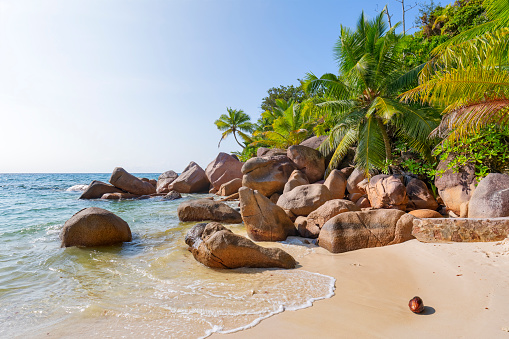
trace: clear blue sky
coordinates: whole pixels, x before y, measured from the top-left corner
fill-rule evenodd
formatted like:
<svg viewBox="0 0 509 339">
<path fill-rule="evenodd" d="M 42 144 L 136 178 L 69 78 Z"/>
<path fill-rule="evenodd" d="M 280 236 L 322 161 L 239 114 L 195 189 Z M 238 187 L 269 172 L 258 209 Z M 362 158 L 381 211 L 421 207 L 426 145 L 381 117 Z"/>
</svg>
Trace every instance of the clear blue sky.
<svg viewBox="0 0 509 339">
<path fill-rule="evenodd" d="M 0 0 L 0 172 L 110 172 L 116 165 L 132 172 L 160 172 L 172 169 L 179 172 L 192 160 L 204 167 L 221 151 L 228 152 L 240 149 L 231 137 L 217 149 L 220 133 L 213 123 L 229 107 L 245 110 L 255 121 L 260 113 L 261 100 L 270 87 L 294 84 L 308 72 L 320 75 L 326 72 L 336 72 L 337 68 L 332 56 L 332 48 L 338 36 L 340 24 L 353 27 L 362 10 L 371 18 L 388 3 L 395 22 L 401 19 L 401 5 L 396 0 L 378 1 L 223 0 L 219 1 L 175 0 Z M 407 27 L 412 25 L 417 12 L 417 8 L 407 13 Z"/>
</svg>

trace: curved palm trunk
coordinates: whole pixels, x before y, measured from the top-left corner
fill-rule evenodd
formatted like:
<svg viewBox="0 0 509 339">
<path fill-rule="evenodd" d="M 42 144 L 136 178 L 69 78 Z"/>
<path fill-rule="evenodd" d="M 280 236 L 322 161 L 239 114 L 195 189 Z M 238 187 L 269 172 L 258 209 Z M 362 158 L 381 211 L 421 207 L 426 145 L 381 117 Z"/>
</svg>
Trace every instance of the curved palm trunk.
<svg viewBox="0 0 509 339">
<path fill-rule="evenodd" d="M 380 118 L 377 117 L 376 120 L 379 127 L 381 131 L 383 138 L 385 147 L 386 157 L 387 160 L 391 160 L 392 159 L 391 148 L 390 139 L 387 132 L 386 128 Z"/>
<path fill-rule="evenodd" d="M 241 144 L 240 143 L 237 138 L 236 136 L 236 132 L 234 129 L 233 134 L 233 135 L 236 141 L 242 149 L 246 148 Z"/>
</svg>

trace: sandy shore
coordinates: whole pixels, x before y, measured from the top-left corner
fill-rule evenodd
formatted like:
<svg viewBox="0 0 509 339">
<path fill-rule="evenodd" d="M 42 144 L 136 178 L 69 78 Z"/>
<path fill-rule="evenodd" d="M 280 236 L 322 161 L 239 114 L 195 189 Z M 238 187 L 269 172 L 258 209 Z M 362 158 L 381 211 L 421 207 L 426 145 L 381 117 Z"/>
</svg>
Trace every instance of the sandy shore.
<svg viewBox="0 0 509 339">
<path fill-rule="evenodd" d="M 488 243 L 463 243 L 427 244 L 413 240 L 401 244 L 378 248 L 366 249 L 334 255 L 320 248 L 313 253 L 300 259 L 301 269 L 336 277 L 336 295 L 332 298 L 316 302 L 312 307 L 296 311 L 287 311 L 265 320 L 253 328 L 231 334 L 214 334 L 215 338 L 425 338 L 509 338 L 509 241 Z M 415 296 L 420 296 L 427 307 L 423 315 L 412 314 L 408 308 L 408 301 Z"/>
</svg>

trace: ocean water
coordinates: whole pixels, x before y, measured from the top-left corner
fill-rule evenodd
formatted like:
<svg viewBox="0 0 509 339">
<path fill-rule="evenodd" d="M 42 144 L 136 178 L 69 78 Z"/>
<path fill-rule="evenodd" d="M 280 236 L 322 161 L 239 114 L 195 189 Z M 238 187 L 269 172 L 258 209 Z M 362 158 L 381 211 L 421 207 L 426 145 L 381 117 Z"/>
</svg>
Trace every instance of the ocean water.
<svg viewBox="0 0 509 339">
<path fill-rule="evenodd" d="M 107 201 L 78 199 L 82 189 L 93 180 L 108 181 L 109 174 L 90 174 L 0 174 L 0 337 L 16 338 L 39 337 L 137 337 L 198 338 L 217 332 L 225 333 L 253 326 L 263 319 L 286 310 L 294 310 L 311 306 L 314 301 L 332 296 L 334 292 L 334 278 L 302 270 L 258 269 L 217 270 L 208 268 L 195 261 L 184 242 L 185 233 L 195 223 L 180 223 L 177 216 L 177 208 L 180 202 L 204 195 L 183 195 L 183 200 L 165 201 L 158 197 L 144 200 Z M 100 248 L 60 248 L 59 232 L 67 219 L 80 209 L 95 206 L 110 210 L 128 222 L 133 234 L 133 241 L 119 246 Z M 313 245 L 304 244 L 296 237 L 284 243 L 259 243 L 263 246 L 277 246 L 291 253 L 297 260 L 313 251 Z M 236 233 L 245 234 L 244 225 L 227 225 Z M 138 173 L 139 177 L 157 178 L 158 174 Z"/>
</svg>

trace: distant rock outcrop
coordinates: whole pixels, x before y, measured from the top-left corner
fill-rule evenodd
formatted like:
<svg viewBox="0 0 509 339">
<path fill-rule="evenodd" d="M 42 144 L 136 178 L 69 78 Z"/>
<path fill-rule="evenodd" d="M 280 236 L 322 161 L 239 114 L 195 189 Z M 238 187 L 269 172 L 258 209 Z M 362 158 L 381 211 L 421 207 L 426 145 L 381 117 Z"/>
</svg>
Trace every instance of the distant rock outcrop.
<svg viewBox="0 0 509 339">
<path fill-rule="evenodd" d="M 178 174 L 172 170 L 170 170 L 161 174 L 158 178 L 156 187 L 157 193 L 167 193 L 170 191 L 168 187 L 172 182 L 178 178 Z"/>
<path fill-rule="evenodd" d="M 168 187 L 169 191 L 174 190 L 180 193 L 198 193 L 207 192 L 209 189 L 210 183 L 204 171 L 196 162 L 191 162 L 184 170 L 179 177 L 172 182 Z"/>
<path fill-rule="evenodd" d="M 94 180 L 93 180 L 88 187 L 82 194 L 79 199 L 100 199 L 104 194 L 109 193 L 122 193 L 124 192 L 120 189 L 113 186 L 100 181 Z"/>
<path fill-rule="evenodd" d="M 116 167 L 113 172 L 109 180 L 110 183 L 114 186 L 132 194 L 141 195 L 148 195 L 156 193 L 156 189 L 153 185 L 148 182 L 143 181 L 129 173 L 121 167 Z"/>
</svg>

